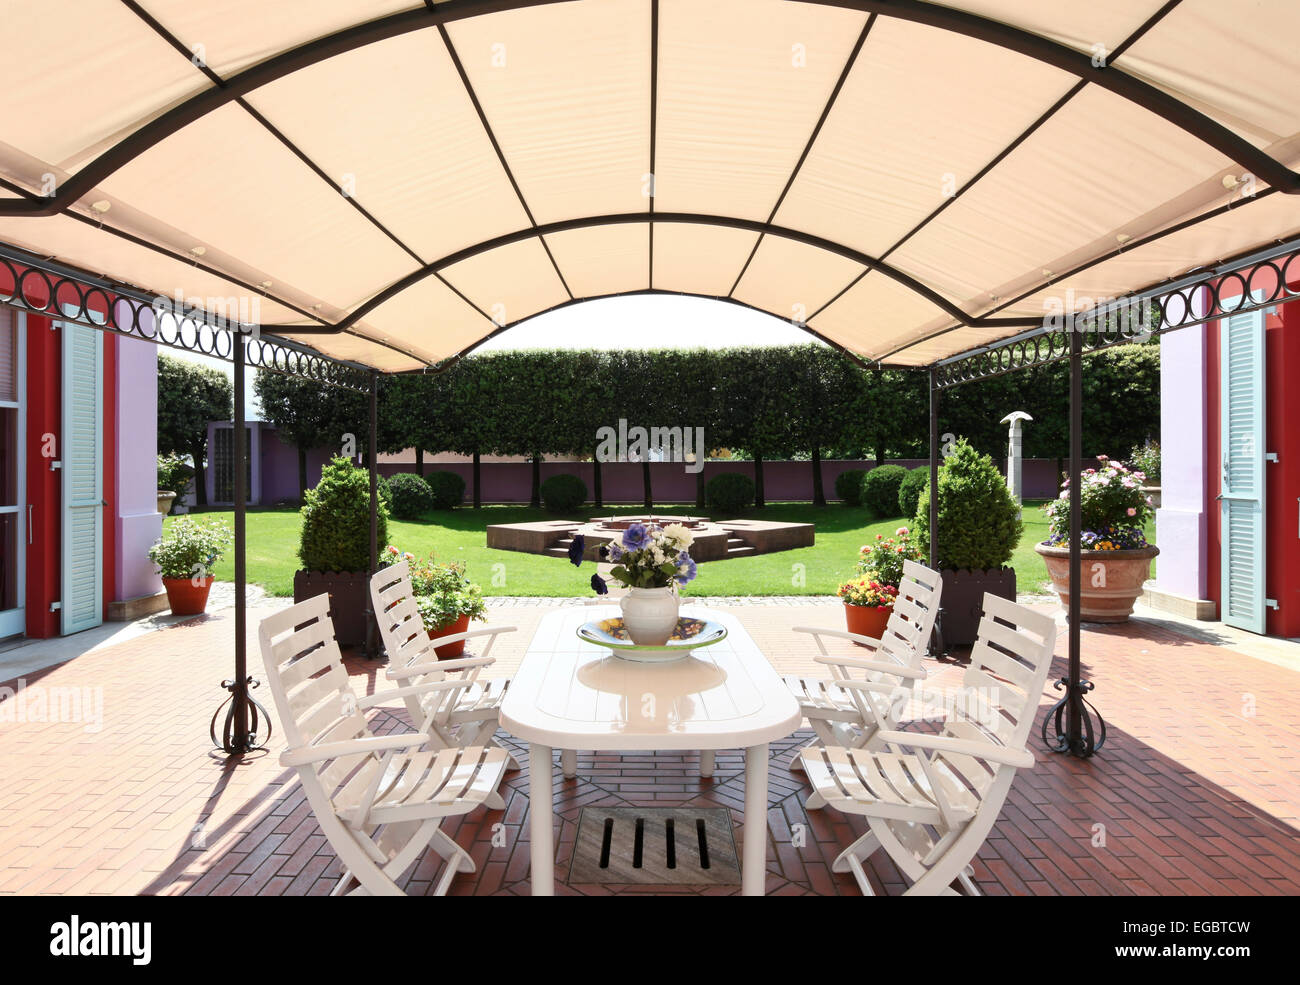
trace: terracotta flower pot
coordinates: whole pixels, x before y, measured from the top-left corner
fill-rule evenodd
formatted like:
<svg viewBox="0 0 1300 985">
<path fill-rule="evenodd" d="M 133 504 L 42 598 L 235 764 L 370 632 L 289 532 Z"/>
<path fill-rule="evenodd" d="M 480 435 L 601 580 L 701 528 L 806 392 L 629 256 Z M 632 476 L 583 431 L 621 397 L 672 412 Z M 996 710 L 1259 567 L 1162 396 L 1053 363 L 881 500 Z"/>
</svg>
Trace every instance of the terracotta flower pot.
<svg viewBox="0 0 1300 985">
<path fill-rule="evenodd" d="M 1150 562 L 1160 552 L 1156 546 L 1149 546 L 1141 549 L 1106 551 L 1081 550 L 1081 568 L 1083 579 L 1081 594 L 1081 622 L 1117 623 L 1129 620 L 1136 599 L 1142 594 L 1144 582 L 1150 577 Z M 1070 585 L 1070 554 L 1068 546 L 1056 547 L 1039 543 L 1034 548 L 1043 558 L 1051 578 L 1053 590 L 1057 592 L 1063 606 L 1068 612 Z"/>
<path fill-rule="evenodd" d="M 470 619 L 469 615 L 462 615 L 450 623 L 429 632 L 430 639 L 435 639 L 442 636 L 466 632 L 469 627 Z M 465 639 L 442 646 L 435 647 L 435 654 L 439 660 L 459 658 L 463 653 L 466 645 Z"/>
<path fill-rule="evenodd" d="M 884 633 L 889 619 L 893 611 L 892 606 L 884 607 L 854 605 L 846 602 L 844 606 L 847 628 L 849 632 L 875 639 L 880 639 Z"/>
<path fill-rule="evenodd" d="M 192 578 L 162 578 L 172 615 L 195 615 L 204 613 L 210 589 L 214 580 L 214 576 L 207 576 L 197 585 Z"/>
</svg>

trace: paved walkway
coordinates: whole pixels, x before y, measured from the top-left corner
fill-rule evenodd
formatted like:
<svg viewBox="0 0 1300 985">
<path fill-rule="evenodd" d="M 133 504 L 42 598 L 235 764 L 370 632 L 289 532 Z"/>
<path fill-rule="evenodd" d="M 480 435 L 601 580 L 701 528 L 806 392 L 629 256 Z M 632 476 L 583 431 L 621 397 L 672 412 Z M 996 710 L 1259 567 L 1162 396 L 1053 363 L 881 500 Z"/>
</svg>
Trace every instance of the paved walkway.
<svg viewBox="0 0 1300 985">
<path fill-rule="evenodd" d="M 232 614 L 228 609 L 98 649 L 25 677 L 25 691 L 0 705 L 0 893 L 227 893 L 270 895 L 328 892 L 339 870 L 291 772 L 278 766 L 279 736 L 268 753 L 229 763 L 208 748 L 208 720 L 224 696 L 218 682 L 230 675 Z M 1100 755 L 1084 762 L 1040 752 L 1036 769 L 1021 773 L 999 823 L 978 858 L 976 879 L 985 893 L 1200 894 L 1300 894 L 1300 714 L 1296 670 L 1185 635 L 1176 627 L 1137 623 L 1084 630 L 1085 667 L 1111 731 Z M 705 892 L 701 887 L 609 887 L 565 885 L 579 810 L 586 805 L 650 806 L 678 802 L 730 808 L 737 825 L 743 816 L 742 766 L 739 753 L 720 754 L 714 780 L 699 780 L 693 755 L 580 756 L 577 780 L 556 782 L 560 892 Z M 803 738 L 772 747 L 768 890 L 777 893 L 857 894 L 850 879 L 829 872 L 829 861 L 863 826 L 831 809 L 805 813 L 803 779 L 786 768 L 790 754 Z M 457 879 L 455 893 L 528 893 L 527 770 L 507 775 L 504 812 L 479 811 L 446 827 L 472 851 L 480 872 Z M 837 625 L 841 617 L 834 603 L 802 601 L 737 607 L 737 614 L 781 672 L 811 670 L 814 645 L 790 627 L 809 623 Z M 493 606 L 493 621 L 519 626 L 497 649 L 499 674 L 513 671 L 546 605 Z M 436 882 L 440 860 L 427 855 L 412 866 L 405 887 L 417 895 Z M 376 664 L 353 660 L 349 668 L 360 692 L 384 686 Z M 902 879 L 886 860 L 869 866 L 879 892 L 899 893 Z M 955 686 L 959 668 L 934 662 L 931 687 Z M 377 730 L 406 729 L 398 708 L 378 712 Z M 250 639 L 250 663 L 260 661 Z"/>
</svg>

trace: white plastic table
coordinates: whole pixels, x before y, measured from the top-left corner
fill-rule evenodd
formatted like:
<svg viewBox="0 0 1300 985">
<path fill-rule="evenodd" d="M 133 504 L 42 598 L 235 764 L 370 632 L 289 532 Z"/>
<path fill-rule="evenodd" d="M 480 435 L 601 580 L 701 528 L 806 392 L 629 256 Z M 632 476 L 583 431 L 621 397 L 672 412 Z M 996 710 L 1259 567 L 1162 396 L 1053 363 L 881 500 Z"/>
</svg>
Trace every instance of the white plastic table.
<svg viewBox="0 0 1300 985">
<path fill-rule="evenodd" d="M 766 871 L 768 743 L 791 734 L 802 721 L 798 702 L 734 615 L 684 604 L 680 614 L 724 623 L 729 635 L 721 642 L 694 650 L 688 658 L 666 663 L 640 663 L 622 659 L 605 648 L 579 640 L 575 630 L 584 622 L 619 615 L 617 606 L 588 606 L 563 609 L 544 616 L 500 707 L 500 725 L 513 735 L 530 743 L 531 882 L 533 895 L 554 895 L 554 839 L 552 751 L 560 748 L 566 775 L 572 775 L 577 750 L 609 751 L 700 750 L 702 774 L 710 775 L 716 749 L 745 749 L 745 801 L 742 858 L 742 894 L 763 896 Z"/>
</svg>

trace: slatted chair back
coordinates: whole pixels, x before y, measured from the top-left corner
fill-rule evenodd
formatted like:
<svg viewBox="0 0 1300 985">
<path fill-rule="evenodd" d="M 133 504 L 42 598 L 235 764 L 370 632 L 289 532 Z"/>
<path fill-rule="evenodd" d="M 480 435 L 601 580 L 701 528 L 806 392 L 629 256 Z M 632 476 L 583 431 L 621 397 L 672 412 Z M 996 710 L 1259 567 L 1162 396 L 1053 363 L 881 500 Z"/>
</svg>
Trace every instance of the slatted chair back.
<svg viewBox="0 0 1300 985">
<path fill-rule="evenodd" d="M 948 732 L 963 738 L 987 738 L 990 734 L 1007 748 L 1024 748 L 1035 719 L 1052 661 L 1057 631 L 1056 622 L 1051 615 L 1037 612 L 1008 600 L 986 593 L 976 642 L 972 650 L 969 669 L 964 674 L 962 700 L 958 704 L 958 714 L 949 717 Z"/>
<path fill-rule="evenodd" d="M 380 569 L 370 580 L 370 590 L 373 610 L 388 657 L 394 667 L 403 667 L 415 662 L 436 659 L 430 637 L 424 627 L 411 585 L 409 563 L 404 560 Z"/>
<path fill-rule="evenodd" d="M 942 594 L 942 580 L 938 573 L 919 563 L 908 560 L 904 562 L 903 576 L 900 582 L 898 596 L 884 632 L 875 659 L 886 658 L 902 666 L 919 667 L 925 652 L 937 615 Z"/>
</svg>

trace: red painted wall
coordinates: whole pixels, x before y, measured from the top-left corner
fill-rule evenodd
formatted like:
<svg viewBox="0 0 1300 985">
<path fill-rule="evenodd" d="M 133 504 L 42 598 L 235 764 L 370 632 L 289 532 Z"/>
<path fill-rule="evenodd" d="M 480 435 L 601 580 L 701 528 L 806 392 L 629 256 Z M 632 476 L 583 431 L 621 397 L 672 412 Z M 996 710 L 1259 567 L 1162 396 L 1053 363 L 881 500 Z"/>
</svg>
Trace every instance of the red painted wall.
<svg viewBox="0 0 1300 985">
<path fill-rule="evenodd" d="M 1265 503 L 1266 543 L 1265 581 L 1267 596 L 1279 602 L 1279 608 L 1266 610 L 1266 633 L 1287 637 L 1300 636 L 1300 500 L 1300 389 L 1293 384 L 1300 375 L 1300 302 L 1292 302 L 1265 316 L 1265 404 L 1266 452 L 1277 453 L 1279 461 L 1265 464 Z M 1206 393 L 1207 397 L 1207 457 L 1206 482 L 1207 500 L 1213 505 L 1208 517 L 1207 595 L 1222 608 L 1220 513 L 1215 499 L 1222 490 L 1222 452 L 1220 436 L 1220 327 L 1217 321 L 1207 325 Z M 1259 287 L 1271 292 L 1273 285 L 1260 283 Z M 1291 290 L 1300 289 L 1300 284 L 1291 283 Z"/>
</svg>

